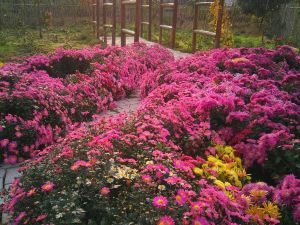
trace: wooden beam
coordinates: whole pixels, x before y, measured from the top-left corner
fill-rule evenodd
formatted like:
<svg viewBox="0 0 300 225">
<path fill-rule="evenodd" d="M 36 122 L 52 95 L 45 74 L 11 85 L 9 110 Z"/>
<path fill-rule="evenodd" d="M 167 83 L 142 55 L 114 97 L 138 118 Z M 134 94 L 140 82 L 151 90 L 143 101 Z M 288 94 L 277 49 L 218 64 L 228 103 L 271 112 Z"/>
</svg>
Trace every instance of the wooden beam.
<svg viewBox="0 0 300 225">
<path fill-rule="evenodd" d="M 127 29 L 122 29 L 121 32 L 122 32 L 129 35 L 135 36 L 135 31 L 134 31 Z"/>
<path fill-rule="evenodd" d="M 215 36 L 217 35 L 215 34 L 217 33 L 208 31 L 202 30 L 197 29 L 193 31 L 194 33 L 199 34 L 210 36 L 216 37 Z"/>
<path fill-rule="evenodd" d="M 172 26 L 168 25 L 162 25 L 164 24 L 160 25 L 160 28 L 165 29 L 171 30 L 174 28 Z"/>
<path fill-rule="evenodd" d="M 220 48 L 221 37 L 222 33 L 223 16 L 224 8 L 224 0 L 219 0 L 218 11 L 217 25 L 216 29 L 215 44 L 215 48 Z"/>
<path fill-rule="evenodd" d="M 171 35 L 171 48 L 173 49 L 175 48 L 176 40 L 177 23 L 177 19 L 178 5 L 178 0 L 174 0 L 173 16 L 172 22 L 172 26 L 173 28 L 171 32 L 172 32 Z"/>
</svg>

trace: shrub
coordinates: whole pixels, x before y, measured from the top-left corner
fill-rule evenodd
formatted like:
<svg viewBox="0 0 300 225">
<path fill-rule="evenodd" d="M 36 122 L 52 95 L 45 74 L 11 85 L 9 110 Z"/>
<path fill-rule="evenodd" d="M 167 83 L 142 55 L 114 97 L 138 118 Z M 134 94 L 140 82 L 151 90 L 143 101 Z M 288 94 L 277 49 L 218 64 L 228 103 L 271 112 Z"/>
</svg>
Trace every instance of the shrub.
<svg viewBox="0 0 300 225">
<path fill-rule="evenodd" d="M 102 120 L 91 125 L 89 129 L 83 128 L 71 133 L 60 144 L 44 150 L 38 159 L 33 161 L 22 169 L 24 174 L 21 179 L 15 181 L 11 194 L 12 199 L 6 205 L 5 209 L 14 213 L 13 222 L 36 224 L 44 223 L 65 224 L 168 224 L 167 222 L 175 224 L 188 224 L 200 222 L 207 224 L 230 224 L 234 223 L 253 224 L 277 224 L 280 216 L 279 207 L 270 202 L 273 189 L 264 184 L 269 192 L 259 198 L 257 192 L 240 189 L 250 180 L 245 172 L 240 159 L 234 155 L 234 150 L 230 147 L 218 146 L 214 147 L 215 155 L 210 155 L 207 161 L 200 157 L 194 158 L 182 154 L 173 143 L 166 140 L 155 141 L 159 134 L 153 133 L 139 132 L 140 126 L 136 124 L 135 118 L 125 118 L 120 116 L 114 119 Z M 149 123 L 143 122 L 143 126 L 153 126 L 159 128 L 159 124 L 153 124 L 154 118 L 148 118 Z"/>
<path fill-rule="evenodd" d="M 299 137 L 299 73 L 298 68 L 299 58 L 288 46 L 275 51 L 263 49 L 223 49 L 200 53 L 179 61 L 166 63 L 162 58 L 150 58 L 138 47 L 126 63 L 124 76 L 114 72 L 115 66 L 108 67 L 94 62 L 95 74 L 105 72 L 125 78 L 123 85 L 133 91 L 139 84 L 142 88 L 141 93 L 144 99 L 136 113 L 130 116 L 120 115 L 110 118 L 101 118 L 97 121 L 80 125 L 55 144 L 42 150 L 21 169 L 23 176 L 15 181 L 5 205 L 4 209 L 12 214 L 12 223 L 47 224 L 192 224 L 264 224 L 293 223 L 297 222 L 298 180 L 293 177 L 288 177 L 276 188 L 262 182 L 250 183 L 250 177 L 247 173 L 257 167 L 259 172 L 254 174 L 254 180 L 261 180 L 274 183 L 287 172 L 299 173 L 297 145 Z M 78 73 L 67 78 L 65 82 L 72 84 L 81 79 L 82 74 Z M 123 52 L 118 50 L 113 60 L 122 58 Z M 294 210 L 294 221 L 285 213 Z M 288 166 L 282 163 L 286 156 L 290 161 Z M 142 71 L 129 77 L 132 71 Z M 142 63 L 134 64 L 135 59 L 140 59 Z M 110 94 L 118 93 L 112 88 Z M 156 55 L 151 50 L 148 56 Z"/>
<path fill-rule="evenodd" d="M 156 69 L 162 63 L 173 59 L 170 53 L 156 46 L 150 47 L 143 45 L 135 45 L 127 48 L 114 47 L 103 49 L 97 47 L 79 50 L 72 50 L 60 49 L 50 55 L 42 55 L 34 56 L 18 64 L 8 64 L 0 69 L 0 134 L 1 150 L 0 161 L 13 164 L 34 156 L 35 152 L 54 142 L 60 137 L 64 136 L 66 132 L 80 122 L 92 120 L 94 115 L 114 106 L 113 101 L 129 96 L 136 88 L 141 75 L 147 71 Z M 152 60 L 147 59 L 148 55 L 155 55 Z"/>
<path fill-rule="evenodd" d="M 144 106 L 149 114 L 156 114 L 171 133 L 171 135 L 185 152 L 190 155 L 202 155 L 211 142 L 232 145 L 243 159 L 245 165 L 256 179 L 264 179 L 271 182 L 288 173 L 300 174 L 299 168 L 299 97 L 300 73 L 298 69 L 300 61 L 298 55 L 289 48 L 284 46 L 275 51 L 263 49 L 225 49 L 202 52 L 178 61 L 149 74 L 149 79 L 145 80 L 141 92 L 144 97 L 148 95 Z"/>
</svg>

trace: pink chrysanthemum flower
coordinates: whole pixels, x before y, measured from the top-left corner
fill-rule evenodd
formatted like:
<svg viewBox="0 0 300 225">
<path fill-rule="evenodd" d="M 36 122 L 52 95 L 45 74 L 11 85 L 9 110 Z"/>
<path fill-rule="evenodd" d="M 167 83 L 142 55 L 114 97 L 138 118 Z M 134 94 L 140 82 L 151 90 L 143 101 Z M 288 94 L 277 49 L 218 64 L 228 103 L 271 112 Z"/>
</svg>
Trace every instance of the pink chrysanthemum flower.
<svg viewBox="0 0 300 225">
<path fill-rule="evenodd" d="M 154 198 L 153 201 L 153 205 L 158 208 L 161 208 L 167 206 L 168 202 L 167 198 L 163 196 L 158 196 Z"/>
<path fill-rule="evenodd" d="M 177 193 L 176 197 L 175 195 L 175 200 L 177 204 L 181 206 L 185 204 L 187 200 L 187 195 L 188 195 L 186 191 L 182 190 L 179 190 Z"/>
<path fill-rule="evenodd" d="M 26 212 L 21 212 L 18 216 L 14 221 L 14 224 L 19 224 L 21 221 L 27 214 Z"/>
<path fill-rule="evenodd" d="M 28 198 L 29 197 L 33 196 L 36 192 L 36 188 L 33 188 L 29 190 L 27 194 Z"/>
<path fill-rule="evenodd" d="M 42 184 L 41 190 L 42 188 L 42 191 L 47 192 L 51 192 L 54 188 L 54 183 L 50 182 L 46 182 L 43 186 Z"/>
<path fill-rule="evenodd" d="M 104 187 L 100 190 L 100 194 L 104 196 L 109 194 L 110 193 L 110 189 L 108 187 Z"/>
<path fill-rule="evenodd" d="M 165 216 L 161 217 L 157 224 L 158 225 L 175 225 L 175 223 L 173 219 L 171 218 L 173 217 L 168 216 Z"/>
<path fill-rule="evenodd" d="M 144 182 L 146 183 L 150 183 L 152 179 L 150 175 L 144 175 L 141 177 Z"/>
<path fill-rule="evenodd" d="M 76 161 L 71 167 L 71 170 L 75 171 L 76 170 L 80 168 L 81 167 L 88 167 L 88 163 L 82 160 L 80 160 Z"/>
<path fill-rule="evenodd" d="M 202 206 L 201 207 L 201 202 L 192 202 L 191 205 L 191 211 L 195 212 L 199 212 L 201 210 Z"/>
<path fill-rule="evenodd" d="M 193 220 L 192 225 L 209 225 L 209 223 L 205 218 L 201 217 L 197 217 Z"/>
<path fill-rule="evenodd" d="M 42 214 L 38 216 L 35 220 L 37 222 L 41 221 L 48 217 L 48 214 Z"/>
</svg>

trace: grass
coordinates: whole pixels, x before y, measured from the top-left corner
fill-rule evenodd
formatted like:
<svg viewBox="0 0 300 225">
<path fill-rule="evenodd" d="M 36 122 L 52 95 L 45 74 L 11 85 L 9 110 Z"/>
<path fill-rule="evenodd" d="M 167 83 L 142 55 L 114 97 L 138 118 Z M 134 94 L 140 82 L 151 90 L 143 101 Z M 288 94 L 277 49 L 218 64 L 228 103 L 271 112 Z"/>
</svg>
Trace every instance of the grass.
<svg viewBox="0 0 300 225">
<path fill-rule="evenodd" d="M 4 62 L 14 60 L 17 58 L 31 55 L 39 53 L 47 53 L 51 52 L 57 48 L 61 47 L 70 48 L 81 48 L 93 45 L 100 43 L 100 41 L 93 37 L 91 27 L 88 25 L 72 25 L 74 26 L 62 27 L 58 27 L 47 29 L 43 29 L 43 36 L 41 39 L 39 36 L 39 31 L 35 29 L 29 28 L 11 29 L 7 29 L 0 31 L 0 62 Z"/>
<path fill-rule="evenodd" d="M 48 29 L 43 29 L 43 38 L 39 38 L 39 31 L 36 29 L 23 27 L 18 29 L 7 29 L 0 31 L 0 63 L 18 59 L 20 57 L 24 57 L 39 53 L 48 53 L 60 47 L 71 48 L 81 48 L 101 43 L 100 41 L 93 37 L 91 25 L 87 24 L 76 24 L 67 26 L 55 27 Z M 279 44 L 292 44 L 287 42 L 281 41 L 282 42 L 267 40 L 263 45 L 260 36 L 241 34 L 235 34 L 233 37 L 232 43 L 230 47 L 260 47 L 273 48 Z M 184 52 L 192 52 L 192 35 L 190 30 L 178 29 L 176 36 L 176 50 Z M 198 35 L 197 38 L 197 50 L 207 50 L 213 48 L 214 44 L 214 40 L 211 38 Z M 170 31 L 164 31 L 163 36 L 163 45 L 168 47 L 170 44 Z M 154 42 L 158 42 L 158 34 L 159 36 L 158 28 L 154 27 L 152 34 L 152 39 Z M 146 38 L 148 32 L 144 32 L 143 37 Z"/>
<path fill-rule="evenodd" d="M 257 36 L 253 35 L 241 34 L 233 34 L 232 41 L 230 47 L 234 48 L 245 47 L 250 48 L 259 47 L 263 47 L 273 49 L 278 45 L 286 44 L 294 46 L 294 42 L 287 40 L 280 40 L 282 41 L 267 39 L 266 37 L 264 43 L 262 43 L 261 36 L 257 35 Z M 191 53 L 192 51 L 192 35 L 190 30 L 177 29 L 176 38 L 176 49 L 180 51 Z M 197 35 L 197 43 L 196 50 L 206 50 L 210 49 L 214 47 L 214 40 L 213 38 Z M 166 46 L 170 46 L 170 32 L 164 30 L 163 37 L 163 44 Z M 159 33 L 158 29 L 154 29 L 152 39 L 153 41 L 158 42 L 159 37 Z M 143 35 L 144 39 L 147 37 L 146 31 Z"/>
</svg>

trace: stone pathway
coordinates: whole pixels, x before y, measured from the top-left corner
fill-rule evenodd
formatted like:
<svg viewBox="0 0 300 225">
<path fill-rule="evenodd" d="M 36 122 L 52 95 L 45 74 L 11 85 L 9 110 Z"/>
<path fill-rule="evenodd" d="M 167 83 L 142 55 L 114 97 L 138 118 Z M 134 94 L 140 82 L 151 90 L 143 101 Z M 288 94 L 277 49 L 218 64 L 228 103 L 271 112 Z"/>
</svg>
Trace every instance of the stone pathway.
<svg viewBox="0 0 300 225">
<path fill-rule="evenodd" d="M 128 98 L 122 99 L 116 102 L 117 106 L 118 107 L 112 110 L 107 110 L 100 114 L 100 116 L 113 116 L 119 113 L 127 113 L 129 114 L 135 111 L 139 105 L 140 102 L 139 93 L 137 92 L 133 94 Z"/>
<path fill-rule="evenodd" d="M 8 190 L 11 185 L 13 182 L 13 180 L 21 175 L 22 174 L 18 173 L 19 166 L 17 165 L 12 166 L 8 165 L 0 165 L 0 193 L 5 190 Z M 7 220 L 7 214 L 0 214 L 0 220 L 2 223 L 0 224 L 5 224 Z M 0 206 L 3 202 L 3 200 L 1 196 L 0 197 Z"/>
</svg>

